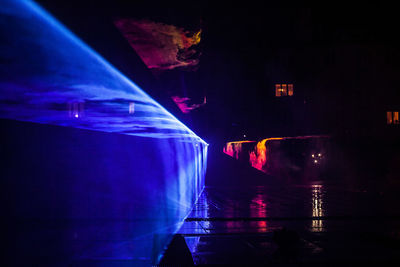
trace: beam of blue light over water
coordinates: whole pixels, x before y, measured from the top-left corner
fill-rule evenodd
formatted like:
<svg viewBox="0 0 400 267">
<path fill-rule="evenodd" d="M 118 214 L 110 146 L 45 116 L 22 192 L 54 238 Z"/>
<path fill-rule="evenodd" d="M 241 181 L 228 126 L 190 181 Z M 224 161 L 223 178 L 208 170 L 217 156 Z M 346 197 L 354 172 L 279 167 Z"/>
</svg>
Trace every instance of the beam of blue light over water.
<svg viewBox="0 0 400 267">
<path fill-rule="evenodd" d="M 132 135 L 156 137 L 187 137 L 200 142 L 204 142 L 187 127 L 112 66 L 99 55 L 58 22 L 48 13 L 31 1 L 6 1 L 2 4 L 0 25 L 3 37 L 7 41 L 0 43 L 0 56 L 3 62 L 0 69 L 1 79 L 0 85 L 1 91 L 1 117 L 6 118 L 110 132 L 114 132 Z M 128 112 L 133 104 L 135 112 Z"/>
<path fill-rule="evenodd" d="M 71 223 L 51 228 L 35 226 L 31 232 L 14 237 L 25 245 L 15 249 L 24 254 L 23 247 L 29 247 L 30 252 L 25 251 L 25 260 L 37 262 L 41 258 L 52 258 L 54 262 L 87 259 L 130 259 L 153 263 L 159 260 L 164 248 L 189 212 L 204 186 L 207 154 L 207 144 L 159 104 L 34 2 L 27 0 L 1 0 L 0 9 L 0 118 L 11 120 L 2 123 L 6 125 L 7 141 L 4 145 L 4 153 L 11 153 L 13 157 L 4 157 L 9 188 L 13 214 L 19 220 L 28 224 L 32 220 L 67 220 Z M 48 250 L 41 247 L 49 238 L 59 237 L 58 246 L 47 246 Z M 33 167 L 25 168 L 26 158 Z M 47 125 L 66 126 L 58 129 Z M 12 121 L 25 122 L 19 124 Z"/>
</svg>

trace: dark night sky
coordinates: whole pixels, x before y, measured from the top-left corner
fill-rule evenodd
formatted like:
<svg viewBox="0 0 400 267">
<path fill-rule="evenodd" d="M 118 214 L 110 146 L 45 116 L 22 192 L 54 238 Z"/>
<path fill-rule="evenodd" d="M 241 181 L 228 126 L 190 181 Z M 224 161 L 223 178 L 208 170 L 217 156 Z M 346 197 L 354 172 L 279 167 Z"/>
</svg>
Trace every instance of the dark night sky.
<svg viewBox="0 0 400 267">
<path fill-rule="evenodd" d="M 383 68 L 379 68 L 376 80 L 386 77 L 387 70 L 392 70 L 395 77 L 398 72 L 399 55 L 395 39 L 397 31 L 395 11 L 388 8 L 336 8 L 328 7 L 319 9 L 305 8 L 267 8 L 260 6 L 252 6 L 227 4 L 218 6 L 209 2 L 183 3 L 144 1 L 131 1 L 127 3 L 120 1 L 56 1 L 40 0 L 43 5 L 74 32 L 124 73 L 176 114 L 179 113 L 160 86 L 148 86 L 154 78 L 111 22 L 116 17 L 145 18 L 190 29 L 194 29 L 201 26 L 203 30 L 201 45 L 202 53 L 198 72 L 185 72 L 185 80 L 194 98 L 206 93 L 208 102 L 206 106 L 187 115 L 177 114 L 180 118 L 201 134 L 207 135 L 211 138 L 233 136 L 237 133 L 248 132 L 269 135 L 266 117 L 276 111 L 267 100 L 273 97 L 272 83 L 277 80 L 289 79 L 297 85 L 308 89 L 295 91 L 302 102 L 310 89 L 314 95 L 323 99 L 336 95 L 329 88 L 319 89 L 312 81 L 320 79 L 329 84 L 363 86 L 363 94 L 369 94 L 374 90 L 372 81 L 370 87 L 361 85 L 362 78 L 351 80 L 353 68 L 347 67 L 350 74 L 339 81 L 322 70 L 327 66 L 337 71 L 353 64 L 346 53 L 335 53 L 331 60 L 324 51 L 342 46 L 364 47 L 372 59 L 357 59 L 374 66 L 376 59 L 383 58 Z M 335 61 L 336 67 L 329 66 L 329 61 Z M 323 61 L 322 68 L 314 62 Z M 373 70 L 365 70 L 365 75 Z M 172 80 L 177 76 L 170 75 Z M 294 103 L 291 108 L 297 108 Z M 312 82 L 314 89 L 309 86 Z"/>
</svg>

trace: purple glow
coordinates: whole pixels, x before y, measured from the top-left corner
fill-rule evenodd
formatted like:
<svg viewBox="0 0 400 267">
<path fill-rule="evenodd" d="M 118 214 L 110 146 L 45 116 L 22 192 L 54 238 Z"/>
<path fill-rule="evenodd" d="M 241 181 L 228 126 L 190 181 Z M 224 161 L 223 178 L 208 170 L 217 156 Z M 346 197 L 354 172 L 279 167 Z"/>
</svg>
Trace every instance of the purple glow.
<svg viewBox="0 0 400 267">
<path fill-rule="evenodd" d="M 24 265 L 40 264 L 43 259 L 54 261 L 54 265 L 67 264 L 81 260 L 125 260 L 140 261 L 148 265 L 157 263 L 172 236 L 178 229 L 204 187 L 207 153 L 207 144 L 166 110 L 34 2 L 6 0 L 0 5 L 0 32 L 9 39 L 0 43 L 0 58 L 8 59 L 0 63 L 0 116 L 2 125 L 6 130 L 7 141 L 2 150 L 8 156 L 4 158 L 8 197 L 13 216 L 28 232 L 15 231 L 12 242 L 16 244 L 14 259 Z M 47 240 L 57 240 L 53 246 Z M 34 229 L 35 222 L 43 222 Z M 45 227 L 53 222 L 55 227 Z"/>
</svg>

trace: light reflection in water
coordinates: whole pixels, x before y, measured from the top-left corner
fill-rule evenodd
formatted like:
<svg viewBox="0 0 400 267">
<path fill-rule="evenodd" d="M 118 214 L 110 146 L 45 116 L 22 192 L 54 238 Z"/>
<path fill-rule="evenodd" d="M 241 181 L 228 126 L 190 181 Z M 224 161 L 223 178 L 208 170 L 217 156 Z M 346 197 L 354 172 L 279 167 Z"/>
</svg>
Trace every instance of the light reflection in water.
<svg viewBox="0 0 400 267">
<path fill-rule="evenodd" d="M 312 217 L 320 217 L 324 216 L 323 201 L 323 192 L 322 190 L 323 186 L 321 185 L 312 185 Z M 319 219 L 312 219 L 311 231 L 316 232 L 320 232 L 324 230 L 323 225 L 323 220 Z"/>
<path fill-rule="evenodd" d="M 258 189 L 257 188 L 257 193 L 255 197 L 253 198 L 251 203 L 250 206 L 250 216 L 253 218 L 263 218 L 267 217 L 267 207 L 264 197 L 263 199 L 264 193 Z M 267 222 L 265 221 L 257 221 L 257 231 L 260 232 L 266 232 L 267 230 Z"/>
<path fill-rule="evenodd" d="M 229 199 L 227 202 L 227 205 L 225 211 L 227 216 L 232 217 L 234 218 L 239 211 L 237 208 L 236 203 L 233 201 Z M 229 229 L 233 230 L 237 228 L 238 226 L 238 225 L 237 221 L 227 221 L 226 226 Z"/>
<path fill-rule="evenodd" d="M 206 191 L 203 191 L 197 201 L 195 205 L 194 209 L 192 213 L 192 216 L 196 218 L 209 218 L 210 214 L 209 213 L 209 209 L 210 209 L 208 201 L 208 196 Z M 193 256 L 194 255 L 198 252 L 198 248 L 199 244 L 201 241 L 201 237 L 199 236 L 193 236 L 189 237 L 185 237 L 185 240 L 188 247 Z M 210 225 L 210 221 L 206 220 L 201 222 L 197 222 L 199 227 L 205 232 L 208 234 L 212 226 Z M 196 259 L 194 259 L 194 260 L 196 264 Z"/>
<path fill-rule="evenodd" d="M 204 202 L 204 208 L 202 210 L 202 214 L 199 215 L 203 217 L 201 218 L 209 218 L 210 214 L 209 213 L 209 205 L 207 199 L 207 195 L 204 199 L 203 204 Z M 202 223 L 203 230 L 206 230 L 204 231 L 209 232 L 211 228 L 210 221 L 207 220 L 203 222 Z M 197 243 L 196 246 L 197 248 Z"/>
</svg>

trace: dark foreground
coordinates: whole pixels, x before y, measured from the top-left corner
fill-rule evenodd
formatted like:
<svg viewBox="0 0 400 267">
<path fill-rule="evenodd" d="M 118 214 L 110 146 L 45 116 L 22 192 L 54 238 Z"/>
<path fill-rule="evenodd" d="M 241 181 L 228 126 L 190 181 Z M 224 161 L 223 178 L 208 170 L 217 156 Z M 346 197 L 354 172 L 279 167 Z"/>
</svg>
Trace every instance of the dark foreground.
<svg viewBox="0 0 400 267">
<path fill-rule="evenodd" d="M 310 181 L 306 183 L 284 183 L 275 178 L 251 170 L 237 169 L 236 163 L 233 159 L 227 158 L 221 161 L 228 175 L 213 183 L 204 190 L 199 200 L 181 228 L 180 232 L 184 237 L 192 255 L 194 263 L 198 265 L 287 266 L 332 266 L 359 263 L 372 263 L 380 266 L 400 263 L 400 199 L 397 188 L 367 187 L 355 185 L 348 186 L 343 182 Z M 215 169 L 210 165 L 210 174 L 216 174 Z M 232 164 L 230 172 L 225 168 Z"/>
</svg>

